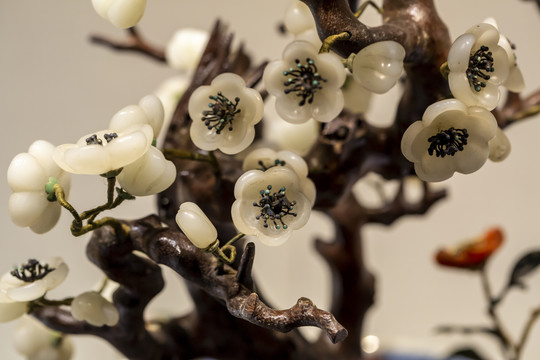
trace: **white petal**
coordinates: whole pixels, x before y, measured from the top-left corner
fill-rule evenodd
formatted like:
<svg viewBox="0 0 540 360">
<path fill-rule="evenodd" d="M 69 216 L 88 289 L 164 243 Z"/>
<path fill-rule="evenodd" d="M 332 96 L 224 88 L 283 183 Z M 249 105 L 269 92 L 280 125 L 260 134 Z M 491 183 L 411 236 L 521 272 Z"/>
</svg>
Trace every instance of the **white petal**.
<svg viewBox="0 0 540 360">
<path fill-rule="evenodd" d="M 47 290 L 45 284 L 42 280 L 38 280 L 25 285 L 20 287 L 9 289 L 6 292 L 7 296 L 11 299 L 15 301 L 31 301 L 39 298 L 45 294 Z"/>
<path fill-rule="evenodd" d="M 148 124 L 152 127 L 154 133 L 154 137 L 158 137 L 160 133 L 164 120 L 164 109 L 160 99 L 155 95 L 151 94 L 144 97 L 139 101 L 139 105 L 142 109 L 146 115 L 148 120 Z"/>
<path fill-rule="evenodd" d="M 137 130 L 127 130 L 109 143 L 104 147 L 107 151 L 110 163 L 110 169 L 106 171 L 118 169 L 135 161 L 147 152 L 154 138 L 152 129 L 149 125 L 145 125 Z"/>
<path fill-rule="evenodd" d="M 471 88 L 465 73 L 457 73 L 451 72 L 448 76 L 448 78 L 450 89 L 455 98 L 460 100 L 468 106 L 481 106 L 489 110 L 493 110 L 498 104 L 500 97 L 498 86 L 488 81 L 486 87 L 477 92 Z"/>
<path fill-rule="evenodd" d="M 107 17 L 112 24 L 119 28 L 129 28 L 135 26 L 143 16 L 146 4 L 146 0 L 114 0 L 110 5 L 107 12 Z"/>
<path fill-rule="evenodd" d="M 340 114 L 343 109 L 344 105 L 344 99 L 341 90 L 333 91 L 330 89 L 322 89 L 324 90 L 315 94 L 316 98 L 316 102 L 314 99 L 312 114 L 312 118 L 320 122 L 328 122 L 336 118 Z"/>
<path fill-rule="evenodd" d="M 491 161 L 498 162 L 503 161 L 510 154 L 511 148 L 511 144 L 508 138 L 504 132 L 499 128 L 497 128 L 497 132 L 495 137 L 489 141 L 488 146 L 489 144 L 489 158 Z"/>
<path fill-rule="evenodd" d="M 108 11 L 113 0 L 92 0 L 92 4 L 96 12 L 103 18 L 108 19 Z"/>
<path fill-rule="evenodd" d="M 346 81 L 342 89 L 342 91 L 344 98 L 345 107 L 349 110 L 355 113 L 364 113 L 368 111 L 370 103 L 372 97 L 372 93 L 362 86 L 351 76 L 349 76 Z"/>
<path fill-rule="evenodd" d="M 52 154 L 55 148 L 54 145 L 44 140 L 38 140 L 31 144 L 28 150 L 28 153 L 36 158 L 43 169 L 44 173 L 49 177 L 58 177 L 62 171 L 56 164 L 52 158 Z"/>
<path fill-rule="evenodd" d="M 9 185 L 12 190 L 17 192 L 28 191 L 45 191 L 45 185 L 48 181 L 48 177 L 38 160 L 33 156 L 27 153 L 20 153 L 14 157 L 9 166 L 7 173 L 7 180 Z"/>
<path fill-rule="evenodd" d="M 217 237 L 217 231 L 215 227 L 204 213 L 195 203 L 187 202 L 181 204 L 176 216 L 176 221 L 178 225 L 184 233 L 195 246 L 204 249 L 206 248 L 216 241 Z"/>
<path fill-rule="evenodd" d="M 117 178 L 120 185 L 129 193 L 135 196 L 143 196 L 152 195 L 162 191 L 170 186 L 176 177 L 176 169 L 174 165 L 171 161 L 165 159 L 161 151 L 152 146 L 143 156 L 133 163 L 125 166 Z"/>
<path fill-rule="evenodd" d="M 55 203 L 49 203 L 47 207 L 39 218 L 33 223 L 29 226 L 32 231 L 38 234 L 42 234 L 47 232 L 53 228 L 57 223 L 61 214 L 61 208 L 59 204 Z"/>
<path fill-rule="evenodd" d="M 94 291 L 89 291 L 76 296 L 73 300 L 71 306 L 71 312 L 74 318 L 80 321 L 85 321 L 94 326 L 113 326 L 117 324 L 119 319 L 119 313 L 115 306 L 98 293 Z"/>
<path fill-rule="evenodd" d="M 290 33 L 294 35 L 298 35 L 303 32 L 310 29 L 315 27 L 315 23 L 312 15 L 310 10 L 308 6 L 302 2 L 298 0 L 293 0 L 290 5 L 286 11 L 284 18 L 284 24 L 287 29 Z"/>
<path fill-rule="evenodd" d="M 41 192 L 20 192 L 11 194 L 8 205 L 8 210 L 12 221 L 17 225 L 23 227 L 31 226 L 39 220 L 43 216 L 45 211 L 47 210 L 50 203 L 46 198 L 45 191 Z"/>
<path fill-rule="evenodd" d="M 116 132 L 120 132 L 125 130 L 130 127 L 137 124 L 141 125 L 145 124 L 149 124 L 149 120 L 145 112 L 140 106 L 136 105 L 128 105 L 117 112 L 112 118 L 109 124 L 109 129 L 115 130 Z"/>
<path fill-rule="evenodd" d="M 474 35 L 466 33 L 460 36 L 455 40 L 450 49 L 448 55 L 448 63 L 449 69 L 453 72 L 464 72 L 467 70 L 471 53 L 471 51 L 476 39 Z"/>
<path fill-rule="evenodd" d="M 509 90 L 513 92 L 522 92 L 525 86 L 525 82 L 520 68 L 516 65 L 512 67 L 511 66 L 508 77 L 504 83 L 503 85 Z"/>
<path fill-rule="evenodd" d="M 69 271 L 67 264 L 62 261 L 61 258 L 56 257 L 46 261 L 45 263 L 49 264 L 51 268 L 55 269 L 44 277 L 42 280 L 44 284 L 47 291 L 51 290 L 57 287 L 61 283 L 65 280 Z"/>
<path fill-rule="evenodd" d="M 191 28 L 182 28 L 176 32 L 168 43 L 165 50 L 165 55 L 167 63 L 174 69 L 186 71 L 193 71 L 197 66 L 208 41 L 208 32 Z"/>
</svg>

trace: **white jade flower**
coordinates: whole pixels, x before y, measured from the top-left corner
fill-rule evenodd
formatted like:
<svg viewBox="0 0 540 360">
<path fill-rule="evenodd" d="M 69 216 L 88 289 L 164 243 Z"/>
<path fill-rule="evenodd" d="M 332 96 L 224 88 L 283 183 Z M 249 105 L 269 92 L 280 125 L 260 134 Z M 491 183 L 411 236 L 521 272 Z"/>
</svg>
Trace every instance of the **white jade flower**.
<svg viewBox="0 0 540 360">
<path fill-rule="evenodd" d="M 111 22 L 115 26 L 119 28 L 129 28 L 135 26 L 143 16 L 146 4 L 146 0 L 92 0 L 92 4 L 96 12 L 103 18 Z"/>
<path fill-rule="evenodd" d="M 302 191 L 312 205 L 314 204 L 316 196 L 316 189 L 314 184 L 308 177 L 308 166 L 302 157 L 293 152 L 286 150 L 284 150 L 277 152 L 269 148 L 260 148 L 253 151 L 247 155 L 243 162 L 243 171 L 246 172 L 250 170 L 260 170 L 265 171 L 271 168 L 280 166 L 288 168 L 294 171 L 299 180 L 299 184 Z"/>
<path fill-rule="evenodd" d="M 144 155 L 134 162 L 124 167 L 122 171 L 117 177 L 118 181 L 122 188 L 132 195 L 137 196 L 146 196 L 156 194 L 168 188 L 174 181 L 176 177 L 176 168 L 173 162 L 166 159 L 161 151 L 152 145 Z"/>
<path fill-rule="evenodd" d="M 487 160 L 489 152 L 488 142 L 496 135 L 497 123 L 493 115 L 483 107 L 468 107 L 457 99 L 449 99 L 440 101 L 429 106 L 426 110 L 421 121 L 415 122 L 407 129 L 402 138 L 401 149 L 405 157 L 414 164 L 416 173 L 423 181 L 442 181 L 452 176 L 455 171 L 465 174 L 471 173 L 479 169 Z"/>
<path fill-rule="evenodd" d="M 176 222 L 182 231 L 194 245 L 204 250 L 217 241 L 217 231 L 215 227 L 198 205 L 192 202 L 183 202 L 180 206 L 176 216 Z"/>
<path fill-rule="evenodd" d="M 80 321 L 85 321 L 94 326 L 113 326 L 117 324 L 119 320 L 119 313 L 115 306 L 96 291 L 88 291 L 76 296 L 71 303 L 71 312 L 74 318 Z"/>
<path fill-rule="evenodd" d="M 318 138 L 320 129 L 320 123 L 312 119 L 300 124 L 293 124 L 284 120 L 277 114 L 275 106 L 275 96 L 269 96 L 265 103 L 265 112 L 263 125 L 264 129 L 263 136 L 264 140 L 278 147 L 279 149 L 292 151 L 302 156 L 307 154 Z"/>
<path fill-rule="evenodd" d="M 510 153 L 511 149 L 511 144 L 508 138 L 504 132 L 499 127 L 497 129 L 495 137 L 490 140 L 488 144 L 489 146 L 489 158 L 491 161 L 498 162 L 502 161 L 507 158 Z"/>
<path fill-rule="evenodd" d="M 507 52 L 499 44 L 500 36 L 498 30 L 492 25 L 485 23 L 480 23 L 470 29 L 464 34 L 457 38 L 450 49 L 448 57 L 448 65 L 449 69 L 448 80 L 451 91 L 455 98 L 470 106 L 480 106 L 492 111 L 497 105 L 500 98 L 499 86 L 505 82 L 508 76 L 509 68 Z"/>
<path fill-rule="evenodd" d="M 511 44 L 507 37 L 500 33 L 500 37 L 498 45 L 502 47 L 506 52 L 508 60 L 509 71 L 508 76 L 506 80 L 503 84 L 507 89 L 513 92 L 520 92 L 524 89 L 525 85 L 524 79 L 520 69 L 517 64 L 516 57 L 513 44 Z M 494 18 L 488 18 L 482 22 L 492 25 L 498 29 L 498 26 Z"/>
<path fill-rule="evenodd" d="M 393 87 L 399 79 L 403 70 L 403 61 L 406 54 L 402 45 L 394 41 L 381 41 L 369 45 L 357 53 L 353 60 L 351 68 L 352 73 L 355 80 L 366 89 L 372 92 L 380 94 L 385 93 Z"/>
<path fill-rule="evenodd" d="M 67 360 L 71 359 L 73 351 L 73 346 L 70 337 L 50 329 L 37 320 L 30 316 L 24 316 L 17 325 L 13 334 L 14 346 L 18 353 L 31 360 Z"/>
<path fill-rule="evenodd" d="M 342 91 L 344 98 L 345 104 L 345 108 L 355 113 L 366 113 L 369 109 L 370 104 L 373 92 L 369 91 L 358 82 L 354 80 L 353 75 L 348 75 L 346 80 L 343 86 Z"/>
<path fill-rule="evenodd" d="M 209 37 L 208 32 L 201 30 L 190 28 L 184 28 L 176 31 L 172 38 L 168 43 L 165 50 L 165 55 L 168 65 L 174 69 L 189 72 L 191 72 L 195 70 L 205 49 Z"/>
<path fill-rule="evenodd" d="M 157 138 L 161 130 L 164 119 L 164 110 L 160 99 L 155 95 L 147 95 L 141 99 L 137 105 L 130 105 L 123 108 L 116 113 L 112 118 L 109 124 L 109 129 L 115 130 L 117 132 L 123 131 L 134 125 L 142 125 L 147 124 L 152 127 L 154 138 Z"/>
<path fill-rule="evenodd" d="M 108 129 L 86 135 L 80 138 L 76 144 L 64 144 L 57 147 L 53 153 L 53 158 L 58 165 L 65 171 L 76 174 L 104 174 L 111 171 L 119 169 L 134 162 L 146 153 L 150 147 L 154 136 L 151 125 L 134 125 L 122 131 L 118 132 L 112 129 Z"/>
<path fill-rule="evenodd" d="M 48 201 L 45 186 L 52 177 L 63 187 L 66 197 L 69 193 L 71 179 L 70 175 L 57 166 L 52 157 L 55 146 L 43 140 L 38 140 L 31 145 L 27 153 L 21 153 L 15 156 L 11 162 L 7 172 L 7 180 L 10 187 L 13 192 L 10 197 L 8 206 L 10 217 L 15 224 L 22 227 L 28 227 L 36 233 L 45 233 L 55 226 L 60 216 L 61 210 L 60 205 L 55 201 Z"/>
<path fill-rule="evenodd" d="M 192 123 L 190 129 L 191 140 L 199 148 L 207 151 L 218 149 L 227 154 L 236 154 L 248 147 L 253 141 L 255 134 L 254 126 L 262 119 L 264 108 L 262 99 L 258 91 L 247 87 L 243 79 L 238 75 L 231 73 L 225 73 L 216 77 L 209 86 L 202 86 L 196 89 L 191 96 L 188 107 Z"/>
<path fill-rule="evenodd" d="M 310 216 L 312 205 L 310 197 L 314 199 L 314 193 L 310 194 L 302 185 L 307 183 L 301 181 L 294 170 L 285 166 L 275 166 L 265 171 L 257 170 L 251 170 L 243 174 L 236 182 L 234 192 L 236 200 L 233 204 L 231 210 L 233 223 L 239 231 L 248 235 L 256 235 L 263 244 L 274 246 L 281 245 L 290 237 L 293 230 L 299 229 L 305 225 Z"/>
<path fill-rule="evenodd" d="M 40 262 L 34 259 L 30 259 L 27 263 L 16 268 L 11 272 L 5 273 L 0 279 L 0 322 L 7 322 L 19 317 L 27 311 L 27 303 L 41 297 L 48 291 L 58 286 L 65 278 L 68 272 L 68 268 L 61 258 L 57 257 L 44 262 Z"/>
<path fill-rule="evenodd" d="M 346 77 L 346 73 L 339 57 L 331 53 L 318 54 L 318 49 L 310 43 L 303 41 L 294 41 L 285 48 L 282 60 L 274 61 L 267 65 L 263 75 L 263 81 L 268 92 L 276 97 L 276 111 L 285 120 L 292 123 L 302 123 L 312 118 L 321 122 L 329 122 L 339 115 L 344 105 L 344 101 L 341 89 Z"/>
</svg>

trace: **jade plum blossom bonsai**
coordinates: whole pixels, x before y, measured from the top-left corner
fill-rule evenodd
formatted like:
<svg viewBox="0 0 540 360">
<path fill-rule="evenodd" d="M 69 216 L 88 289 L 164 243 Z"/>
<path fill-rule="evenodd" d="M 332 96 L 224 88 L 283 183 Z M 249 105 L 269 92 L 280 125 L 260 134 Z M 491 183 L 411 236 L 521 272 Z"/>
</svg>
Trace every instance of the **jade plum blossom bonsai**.
<svg viewBox="0 0 540 360">
<path fill-rule="evenodd" d="M 508 156 L 510 143 L 503 130 L 506 126 L 538 113 L 539 95 L 521 96 L 523 84 L 511 45 L 494 26 L 484 22 L 470 29 L 453 43 L 432 1 L 385 1 L 379 10 L 385 16 L 382 26 L 367 27 L 360 16 L 372 2 L 306 0 L 293 3 L 284 20 L 286 30 L 296 38 L 284 48 L 282 59 L 258 64 L 241 47 L 232 46 L 232 33 L 218 20 L 210 34 L 180 30 L 165 48 L 143 39 L 135 26 L 143 15 L 146 1 L 93 0 L 95 11 L 118 28 L 128 28 L 126 41 L 94 36 L 95 43 L 123 51 L 133 51 L 168 65 L 182 75 L 159 91 L 165 107 L 157 95 L 149 95 L 115 113 L 106 129 L 83 136 L 75 144 L 52 145 L 44 141 L 35 142 L 26 153 L 17 155 L 8 170 L 8 182 L 13 191 L 9 206 L 14 223 L 40 233 L 53 228 L 63 207 L 73 218 L 70 229 L 73 236 L 89 235 L 85 254 L 107 277 L 99 290 L 85 289 L 65 299 L 51 299 L 48 292 L 67 276 L 67 265 L 57 259 L 46 262 L 30 260 L 0 280 L 0 321 L 12 321 L 27 313 L 54 331 L 56 342 L 38 340 L 25 347 L 18 335 L 17 346 L 29 359 L 49 351 L 55 359 L 70 358 L 68 334 L 90 334 L 104 339 L 129 359 L 298 359 L 307 360 L 362 359 L 363 320 L 374 300 L 374 276 L 366 269 L 361 231 L 368 224 L 390 225 L 404 216 L 423 214 L 446 195 L 444 190 L 435 190 L 430 183 L 447 179 L 457 172 L 468 174 L 478 171 L 487 160 L 500 161 Z M 252 275 L 256 246 L 301 241 L 298 230 L 307 224 L 313 210 L 327 214 L 335 225 L 334 239 L 315 242 L 315 247 L 333 273 L 332 314 L 303 297 L 287 309 L 272 309 Z M 186 281 L 196 309 L 184 316 L 150 320 L 144 316 L 148 305 L 165 287 L 160 265 L 168 266 Z M 479 270 L 503 241 L 498 231 L 462 247 L 444 249 L 438 258 L 441 265 Z M 101 204 L 71 204 L 68 199 L 71 174 L 99 175 L 106 178 L 106 201 Z M 396 86 L 403 95 L 392 124 L 384 127 L 370 125 L 366 114 L 372 93 L 384 93 Z M 354 186 L 369 176 L 395 184 L 394 191 L 369 208 L 352 193 Z M 136 197 L 156 195 L 158 211 L 138 220 L 116 219 L 113 210 Z M 310 343 L 295 329 L 302 326 L 320 327 L 324 338 Z M 406 183 L 412 180 L 423 190 L 415 201 L 406 197 Z M 112 282 L 118 284 L 112 297 L 105 296 L 105 287 Z M 506 104 L 499 103 L 505 87 L 510 90 Z"/>
</svg>

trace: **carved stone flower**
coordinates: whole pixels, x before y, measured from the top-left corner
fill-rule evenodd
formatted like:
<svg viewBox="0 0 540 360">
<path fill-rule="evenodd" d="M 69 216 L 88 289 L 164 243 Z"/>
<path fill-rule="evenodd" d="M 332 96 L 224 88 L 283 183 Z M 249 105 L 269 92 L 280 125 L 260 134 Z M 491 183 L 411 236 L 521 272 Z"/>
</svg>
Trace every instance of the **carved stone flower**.
<svg viewBox="0 0 540 360">
<path fill-rule="evenodd" d="M 457 99 L 449 99 L 440 101 L 429 106 L 426 110 L 421 121 L 415 122 L 407 129 L 402 138 L 401 149 L 405 157 L 414 164 L 416 173 L 423 181 L 440 181 L 450 178 L 456 171 L 467 175 L 477 170 L 484 164 L 488 157 L 489 149 L 488 143 L 495 135 L 498 127 L 494 116 L 483 107 L 468 107 Z"/>
<path fill-rule="evenodd" d="M 111 22 L 115 26 L 119 28 L 129 28 L 135 26 L 143 16 L 146 4 L 146 0 L 92 0 L 92 4 L 96 12 L 103 18 Z"/>
<path fill-rule="evenodd" d="M 250 170 L 243 174 L 236 182 L 234 192 L 236 200 L 233 204 L 231 210 L 233 223 L 239 231 L 248 235 L 256 235 L 262 243 L 273 246 L 280 245 L 290 237 L 293 230 L 299 229 L 305 225 L 311 213 L 312 203 L 309 198 L 315 196 L 304 188 L 296 172 L 291 168 L 284 166 L 275 166 L 265 171 L 257 170 Z"/>
<path fill-rule="evenodd" d="M 504 237 L 502 231 L 498 228 L 492 228 L 481 236 L 475 238 L 455 247 L 442 249 L 437 252 L 436 257 L 436 261 L 441 265 L 451 267 L 475 270 L 483 266 L 493 253 L 502 245 Z"/>
<path fill-rule="evenodd" d="M 489 146 L 489 158 L 491 161 L 498 162 L 502 161 L 507 158 L 510 153 L 511 149 L 511 144 L 509 140 L 504 131 L 497 127 L 496 136 L 490 140 L 488 144 Z"/>
<path fill-rule="evenodd" d="M 367 90 L 379 94 L 385 93 L 393 87 L 399 79 L 403 70 L 403 61 L 406 54 L 402 45 L 394 41 L 381 41 L 369 45 L 357 53 L 353 60 L 351 68 L 354 79 Z"/>
<path fill-rule="evenodd" d="M 306 41 L 294 41 L 285 48 L 282 59 L 268 64 L 263 75 L 263 81 L 268 92 L 276 97 L 276 111 L 285 120 L 292 123 L 302 123 L 312 118 L 321 122 L 329 122 L 339 115 L 344 105 L 344 101 L 341 89 L 346 77 L 346 73 L 340 59 L 332 53 L 319 54 L 316 47 Z"/>
<path fill-rule="evenodd" d="M 60 205 L 55 201 L 48 201 L 45 186 L 52 177 L 63 187 L 66 197 L 69 193 L 71 179 L 69 174 L 65 172 L 53 161 L 52 155 L 55 146 L 43 140 L 38 140 L 31 145 L 27 153 L 21 153 L 15 156 L 11 162 L 7 172 L 7 181 L 13 192 L 10 197 L 8 206 L 10 217 L 15 224 L 22 227 L 28 227 L 36 233 L 45 233 L 55 226 L 60 216 L 61 210 Z"/>
<path fill-rule="evenodd" d="M 16 326 L 13 335 L 14 346 L 18 353 L 27 359 L 38 360 L 68 360 L 72 358 L 73 346 L 70 337 L 50 329 L 37 320 L 30 316 L 24 316 Z"/>
<path fill-rule="evenodd" d="M 192 202 L 185 202 L 181 204 L 176 216 L 176 222 L 182 231 L 194 245 L 202 249 L 206 249 L 217 240 L 217 231 L 215 227 L 198 205 Z"/>
<path fill-rule="evenodd" d="M 194 91 L 190 98 L 188 108 L 192 123 L 190 129 L 191 140 L 197 147 L 208 151 L 218 149 L 227 154 L 235 154 L 247 148 L 253 141 L 255 134 L 254 126 L 262 119 L 264 108 L 262 98 L 256 90 L 246 87 L 244 80 L 238 75 L 231 73 L 225 73 L 216 77 L 209 86 L 201 86 Z"/>
<path fill-rule="evenodd" d="M 78 295 L 72 300 L 71 307 L 71 312 L 74 318 L 81 321 L 85 321 L 94 326 L 113 326 L 117 324 L 119 320 L 119 313 L 115 306 L 96 291 L 89 291 Z"/>
<path fill-rule="evenodd" d="M 123 131 L 117 132 L 112 129 L 103 130 L 83 136 L 74 144 L 64 144 L 57 147 L 53 153 L 53 158 L 58 165 L 65 171 L 76 174 L 104 174 L 121 168 L 137 160 L 147 152 L 152 143 L 154 136 L 151 125 L 133 125 Z"/>
<path fill-rule="evenodd" d="M 28 262 L 17 267 L 12 271 L 4 274 L 0 279 L 0 322 L 5 322 L 10 321 L 24 314 L 27 310 L 27 303 L 41 297 L 48 291 L 58 286 L 65 278 L 68 272 L 68 268 L 61 258 L 57 257 L 44 262 L 29 258 Z"/>
<path fill-rule="evenodd" d="M 499 45 L 500 35 L 495 27 L 486 23 L 480 23 L 470 29 L 464 34 L 457 38 L 450 49 L 448 57 L 448 66 L 450 71 L 448 78 L 450 89 L 455 98 L 460 100 L 468 106 L 480 106 L 492 111 L 497 105 L 500 98 L 499 86 L 507 80 L 509 69 L 507 52 Z"/>
<path fill-rule="evenodd" d="M 312 205 L 314 204 L 316 195 L 316 189 L 314 184 L 308 177 L 308 166 L 302 157 L 291 151 L 285 150 L 277 152 L 269 148 L 259 148 L 247 155 L 243 162 L 243 171 L 246 172 L 250 170 L 260 170 L 265 171 L 271 168 L 280 166 L 288 168 L 295 172 L 300 182 L 300 187 Z"/>
</svg>

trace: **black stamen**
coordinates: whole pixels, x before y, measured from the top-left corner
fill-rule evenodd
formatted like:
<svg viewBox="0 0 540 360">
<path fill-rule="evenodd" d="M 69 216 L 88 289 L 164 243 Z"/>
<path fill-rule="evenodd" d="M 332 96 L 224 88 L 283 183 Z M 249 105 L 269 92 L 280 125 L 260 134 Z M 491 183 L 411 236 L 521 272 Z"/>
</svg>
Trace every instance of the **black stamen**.
<svg viewBox="0 0 540 360">
<path fill-rule="evenodd" d="M 215 129 L 217 134 L 220 134 L 223 129 L 228 125 L 229 132 L 233 129 L 232 123 L 236 114 L 238 114 L 242 110 L 237 108 L 240 98 L 238 97 L 235 98 L 235 103 L 232 102 L 220 92 L 218 92 L 217 96 L 209 96 L 210 100 L 214 100 L 214 103 L 209 103 L 208 106 L 212 110 L 203 111 L 201 119 L 205 124 L 209 130 Z"/>
<path fill-rule="evenodd" d="M 98 138 L 96 134 L 94 134 L 89 137 L 85 139 L 88 146 L 89 145 L 103 145 L 102 140 Z"/>
<path fill-rule="evenodd" d="M 40 279 L 44 278 L 47 274 L 56 269 L 50 268 L 48 264 L 41 265 L 36 259 L 29 259 L 28 262 L 18 267 L 15 267 L 13 271 L 11 271 L 11 275 L 25 282 L 33 282 Z"/>
<path fill-rule="evenodd" d="M 282 73 L 284 76 L 288 76 L 287 80 L 284 84 L 286 88 L 284 90 L 285 94 L 294 93 L 303 99 L 299 102 L 299 106 L 305 105 L 306 101 L 311 104 L 313 101 L 314 95 L 317 91 L 322 89 L 321 82 L 325 82 L 328 81 L 319 75 L 317 67 L 312 59 L 306 58 L 307 65 L 302 64 L 299 59 L 295 59 L 297 69 L 290 68 Z"/>
<path fill-rule="evenodd" d="M 481 91 L 482 88 L 486 87 L 486 82 L 481 80 L 482 79 L 486 81 L 490 79 L 490 75 L 485 73 L 494 72 L 492 52 L 490 52 L 488 46 L 482 46 L 469 58 L 469 65 L 466 71 L 466 73 L 470 86 L 477 92 Z"/>
<path fill-rule="evenodd" d="M 456 129 L 452 127 L 447 130 L 442 130 L 437 134 L 427 139 L 430 144 L 428 149 L 428 153 L 432 156 L 434 152 L 437 157 L 443 158 L 447 155 L 454 156 L 456 152 L 463 151 L 464 147 L 467 143 L 468 133 L 466 129 Z"/>
<path fill-rule="evenodd" d="M 260 192 L 261 198 L 258 203 L 254 201 L 253 206 L 261 208 L 260 214 L 256 216 L 256 220 L 262 219 L 264 223 L 263 227 L 268 228 L 268 219 L 273 222 L 275 229 L 287 229 L 288 225 L 283 222 L 283 218 L 288 215 L 297 216 L 297 213 L 292 212 L 297 201 L 289 201 L 286 195 L 286 190 L 284 186 L 277 192 L 271 193 L 272 186 L 268 185 L 266 190 L 261 190 Z M 275 221 L 279 221 L 280 225 Z"/>
<path fill-rule="evenodd" d="M 108 143 L 114 139 L 118 137 L 118 135 L 117 134 L 113 132 L 113 133 L 108 134 L 104 134 L 103 136 L 107 142 Z"/>
<path fill-rule="evenodd" d="M 287 163 L 284 161 L 279 159 L 275 159 L 273 163 L 274 164 L 268 165 L 268 166 L 264 164 L 262 160 L 259 160 L 258 163 L 261 168 L 262 171 L 265 171 L 273 167 L 278 166 L 283 166 Z"/>
</svg>

